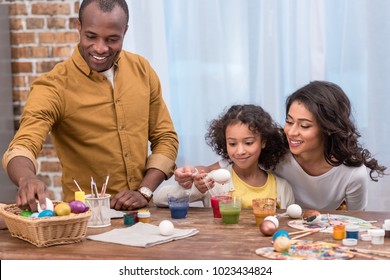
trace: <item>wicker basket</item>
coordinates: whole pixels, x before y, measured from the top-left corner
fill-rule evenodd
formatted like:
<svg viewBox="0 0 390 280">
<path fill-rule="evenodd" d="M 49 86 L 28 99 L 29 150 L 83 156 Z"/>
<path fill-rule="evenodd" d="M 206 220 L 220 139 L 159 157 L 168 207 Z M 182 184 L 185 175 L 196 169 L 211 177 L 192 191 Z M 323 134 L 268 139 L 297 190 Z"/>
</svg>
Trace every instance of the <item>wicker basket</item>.
<svg viewBox="0 0 390 280">
<path fill-rule="evenodd" d="M 0 206 L 0 213 L 4 218 L 4 220 L 12 236 L 26 241 L 38 247 L 46 247 L 56 245 L 75 243 L 82 241 L 85 238 L 87 229 L 87 224 L 92 212 L 89 209 L 87 212 L 75 215 L 49 217 L 45 218 L 32 218 L 24 217 L 19 215 L 21 211 L 15 204 Z"/>
</svg>

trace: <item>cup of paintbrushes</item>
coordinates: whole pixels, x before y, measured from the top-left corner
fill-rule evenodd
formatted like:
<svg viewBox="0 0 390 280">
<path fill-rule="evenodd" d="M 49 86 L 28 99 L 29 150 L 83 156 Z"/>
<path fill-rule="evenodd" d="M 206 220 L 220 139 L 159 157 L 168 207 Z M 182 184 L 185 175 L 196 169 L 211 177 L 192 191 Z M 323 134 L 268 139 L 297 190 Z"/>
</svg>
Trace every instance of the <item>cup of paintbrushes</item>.
<svg viewBox="0 0 390 280">
<path fill-rule="evenodd" d="M 110 200 L 111 194 L 106 194 L 105 193 L 103 197 L 96 197 L 92 195 L 87 195 L 86 194 L 85 199 L 89 206 L 92 212 L 92 214 L 88 222 L 88 227 L 106 227 L 111 225 L 110 206 Z"/>
</svg>

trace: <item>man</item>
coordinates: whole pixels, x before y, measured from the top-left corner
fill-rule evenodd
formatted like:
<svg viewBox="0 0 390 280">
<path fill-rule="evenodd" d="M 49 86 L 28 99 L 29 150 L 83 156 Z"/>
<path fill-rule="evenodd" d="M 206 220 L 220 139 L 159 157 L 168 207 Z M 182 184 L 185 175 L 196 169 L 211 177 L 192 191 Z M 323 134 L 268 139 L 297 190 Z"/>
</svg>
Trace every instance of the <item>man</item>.
<svg viewBox="0 0 390 280">
<path fill-rule="evenodd" d="M 22 116 L 19 129 L 3 157 L 3 166 L 11 179 L 18 187 L 16 202 L 19 207 L 29 208 L 33 211 L 37 210 L 37 199 L 44 210 L 47 193 L 46 185 L 37 178 L 37 157 L 48 134 L 51 134 L 62 168 L 62 185 L 65 201 L 74 200 L 74 192 L 78 190 L 74 183 L 73 177 L 86 193 L 90 193 L 91 176 L 98 185 L 99 191 L 108 174 L 110 176 L 107 192 L 111 194 L 111 208 L 119 210 L 130 210 L 147 206 L 152 197 L 152 193 L 164 179 L 168 179 L 173 174 L 178 148 L 178 139 L 168 110 L 162 98 L 161 86 L 158 77 L 147 61 L 143 57 L 122 50 L 123 40 L 128 27 L 129 11 L 125 0 L 84 0 L 80 6 L 78 24 L 80 39 L 79 45 L 70 58 L 56 65 L 52 71 L 43 75 L 32 84 L 30 94 Z M 148 155 L 148 143 L 152 154 Z"/>
</svg>

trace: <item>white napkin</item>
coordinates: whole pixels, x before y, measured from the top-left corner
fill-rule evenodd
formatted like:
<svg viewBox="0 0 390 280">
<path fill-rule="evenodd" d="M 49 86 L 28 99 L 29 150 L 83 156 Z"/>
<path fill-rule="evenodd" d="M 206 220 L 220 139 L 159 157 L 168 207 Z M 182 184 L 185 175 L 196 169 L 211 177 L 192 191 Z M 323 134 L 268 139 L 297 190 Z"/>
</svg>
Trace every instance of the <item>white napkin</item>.
<svg viewBox="0 0 390 280">
<path fill-rule="evenodd" d="M 164 236 L 160 234 L 159 227 L 151 224 L 139 222 L 134 225 L 126 228 L 118 229 L 114 229 L 110 231 L 100 234 L 87 236 L 87 239 L 98 241 L 127 245 L 141 247 L 149 247 L 160 244 L 192 236 L 199 232 L 196 228 L 184 229 L 179 229 L 175 228 L 173 234 L 169 236 Z"/>
<path fill-rule="evenodd" d="M 119 211 L 111 208 L 109 209 L 110 217 L 111 218 L 113 219 L 118 218 L 123 218 L 123 217 L 125 213 L 121 211 Z"/>
</svg>

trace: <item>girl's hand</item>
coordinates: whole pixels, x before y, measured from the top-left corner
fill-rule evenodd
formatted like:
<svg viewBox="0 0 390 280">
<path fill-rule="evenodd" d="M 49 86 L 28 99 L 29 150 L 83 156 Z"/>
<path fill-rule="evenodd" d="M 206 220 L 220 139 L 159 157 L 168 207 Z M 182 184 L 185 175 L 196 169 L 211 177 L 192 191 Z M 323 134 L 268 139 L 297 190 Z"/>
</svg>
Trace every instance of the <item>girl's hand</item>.
<svg viewBox="0 0 390 280">
<path fill-rule="evenodd" d="M 209 178 L 208 173 L 207 173 L 203 170 L 202 169 L 199 173 L 194 175 L 194 183 L 197 188 L 201 193 L 205 193 L 210 189 L 214 187 L 214 181 Z"/>
</svg>

